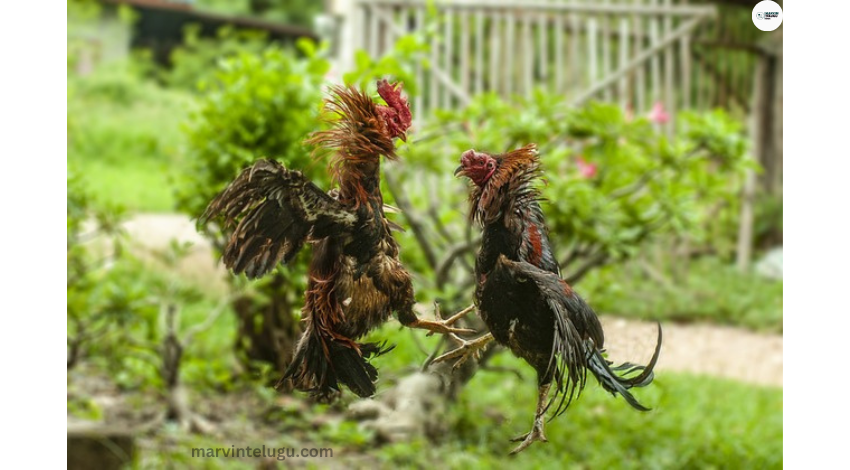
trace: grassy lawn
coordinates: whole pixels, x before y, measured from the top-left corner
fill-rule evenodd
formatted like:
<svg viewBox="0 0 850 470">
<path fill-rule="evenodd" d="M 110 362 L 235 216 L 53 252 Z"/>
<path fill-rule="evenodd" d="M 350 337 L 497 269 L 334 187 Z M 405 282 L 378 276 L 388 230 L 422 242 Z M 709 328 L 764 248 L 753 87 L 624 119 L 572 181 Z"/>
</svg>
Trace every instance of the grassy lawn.
<svg viewBox="0 0 850 470">
<path fill-rule="evenodd" d="M 192 104 L 190 94 L 177 90 L 168 90 L 120 71 L 106 70 L 84 78 L 69 77 L 68 126 L 68 170 L 82 172 L 89 186 L 97 198 L 120 204 L 129 210 L 140 211 L 172 211 L 174 207 L 173 180 L 179 173 L 182 161 L 182 138 L 180 127 L 187 117 Z"/>
<path fill-rule="evenodd" d="M 471 382 L 448 413 L 442 438 L 437 442 L 419 440 L 389 444 L 376 443 L 374 434 L 323 405 L 313 405 L 307 409 L 282 407 L 267 401 L 266 421 L 260 422 L 247 411 L 235 428 L 247 431 L 223 431 L 227 438 L 186 434 L 166 429 L 158 438 L 169 442 L 139 456 L 143 467 L 154 467 L 166 462 L 201 464 L 199 460 L 187 458 L 192 447 L 237 447 L 264 445 L 268 447 L 317 447 L 333 449 L 334 458 L 315 463 L 388 468 L 405 467 L 426 468 L 439 462 L 442 468 L 473 468 L 513 466 L 520 468 L 603 468 L 651 469 L 707 468 L 782 468 L 783 430 L 783 393 L 781 389 L 757 387 L 734 382 L 684 374 L 661 374 L 651 388 L 639 392 L 642 400 L 654 409 L 642 414 L 629 408 L 623 400 L 611 397 L 596 384 L 592 384 L 566 414 L 547 424 L 548 443 L 537 443 L 516 457 L 506 455 L 516 445 L 508 440 L 529 430 L 535 402 L 534 379 L 521 382 L 513 375 L 483 372 Z M 214 458 L 202 461 L 203 468 L 256 468 L 257 460 Z M 514 360 L 506 355 L 502 363 L 511 364 Z M 289 463 L 297 465 L 298 459 L 290 459 Z"/>
<path fill-rule="evenodd" d="M 662 282 L 648 277 L 636 261 L 591 272 L 579 286 L 596 310 L 607 314 L 644 319 L 656 319 L 688 322 L 701 321 L 743 327 L 759 331 L 781 333 L 783 321 L 783 282 L 762 278 L 749 273 L 740 273 L 733 264 L 716 257 L 706 257 L 690 261 L 686 274 L 677 276 L 673 266 L 681 260 L 667 258 L 654 268 L 668 281 Z"/>
<path fill-rule="evenodd" d="M 226 311 L 187 348 L 180 377 L 192 395 L 192 407 L 198 412 L 217 417 L 215 434 L 187 434 L 171 424 L 143 438 L 138 463 L 142 469 L 176 464 L 204 468 L 257 468 L 257 459 L 212 458 L 200 460 L 190 457 L 191 448 L 245 446 L 332 448 L 335 456 L 329 461 L 314 461 L 310 463 L 387 468 L 402 466 L 424 468 L 439 462 L 443 468 L 498 467 L 506 465 L 534 468 L 632 468 L 636 469 L 723 468 L 782 468 L 783 428 L 783 389 L 757 386 L 704 376 L 659 372 L 651 387 L 634 391 L 637 398 L 653 410 L 643 413 L 633 410 L 621 399 L 610 396 L 593 380 L 565 414 L 546 424 L 549 443 L 538 443 L 510 460 L 506 453 L 516 445 L 507 440 L 529 430 L 537 397 L 533 369 L 508 353 L 498 354 L 490 364 L 522 374 L 482 370 L 466 385 L 445 416 L 443 431 L 435 442 L 422 440 L 385 444 L 377 440 L 373 432 L 346 418 L 344 410 L 353 399 L 351 393 L 333 407 L 300 400 L 306 396 L 297 392 L 294 400 L 280 396 L 265 382 L 270 376 L 234 377 L 236 362 L 231 344 L 236 326 L 232 312 Z M 394 382 L 420 366 L 425 356 L 413 335 L 427 349 L 439 339 L 400 328 L 393 322 L 374 332 L 371 339 L 385 339 L 397 346 L 392 353 L 374 359 L 381 374 L 379 393 L 388 389 Z M 148 416 L 163 404 L 157 401 L 157 362 L 132 360 L 123 364 L 112 378 L 129 397 L 132 413 Z M 185 297 L 181 318 L 181 331 L 203 322 L 220 300 L 196 292 Z M 142 271 L 137 281 L 157 285 L 161 275 Z M 299 465 L 297 458 L 288 463 Z"/>
<path fill-rule="evenodd" d="M 548 444 L 536 445 L 512 460 L 517 466 L 535 468 L 782 468 L 782 390 L 749 386 L 729 381 L 678 374 L 660 374 L 650 388 L 638 392 L 641 400 L 654 409 L 647 413 L 635 412 L 622 400 L 611 397 L 596 384 L 591 385 L 567 413 L 547 425 Z M 427 465 L 444 457 L 452 468 L 460 468 L 471 465 L 500 465 L 514 444 L 507 439 L 529 431 L 533 414 L 536 390 L 532 373 L 522 384 L 511 375 L 481 373 L 463 393 L 450 436 L 439 447 L 399 445 L 382 449 L 379 454 L 387 463 Z M 505 363 L 517 362 L 506 354 L 501 360 Z"/>
</svg>

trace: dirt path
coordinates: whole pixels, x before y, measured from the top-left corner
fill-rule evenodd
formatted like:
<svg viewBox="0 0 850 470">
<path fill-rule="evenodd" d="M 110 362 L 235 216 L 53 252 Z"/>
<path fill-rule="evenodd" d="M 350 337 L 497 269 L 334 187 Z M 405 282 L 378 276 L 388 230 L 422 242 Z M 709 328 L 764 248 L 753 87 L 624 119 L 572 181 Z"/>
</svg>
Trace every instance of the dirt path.
<svg viewBox="0 0 850 470">
<path fill-rule="evenodd" d="M 779 335 L 758 334 L 741 328 L 696 324 L 662 323 L 664 338 L 658 369 L 712 375 L 757 384 L 781 387 L 783 378 L 783 337 Z M 181 275 L 211 289 L 225 289 L 224 270 L 212 257 L 210 244 L 196 232 L 193 222 L 184 216 L 175 214 L 141 214 L 124 224 L 131 238 L 143 248 L 140 252 L 167 246 L 171 238 L 194 243 L 189 256 L 180 263 L 179 270 Z M 655 345 L 655 323 L 603 316 L 602 320 L 606 333 L 606 348 L 614 360 L 647 361 Z"/>
</svg>

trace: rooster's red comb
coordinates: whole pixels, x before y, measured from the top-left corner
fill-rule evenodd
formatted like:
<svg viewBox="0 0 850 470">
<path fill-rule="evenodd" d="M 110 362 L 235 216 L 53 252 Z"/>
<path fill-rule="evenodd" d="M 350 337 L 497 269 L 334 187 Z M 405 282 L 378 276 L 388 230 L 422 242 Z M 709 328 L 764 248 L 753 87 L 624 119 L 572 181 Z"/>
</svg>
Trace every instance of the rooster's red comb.
<svg viewBox="0 0 850 470">
<path fill-rule="evenodd" d="M 389 83 L 386 79 L 382 79 L 377 82 L 377 92 L 390 108 L 394 109 L 398 115 L 399 121 L 405 131 L 412 124 L 412 116 L 406 96 L 402 94 L 403 84 L 400 82 Z"/>
<path fill-rule="evenodd" d="M 402 109 L 409 109 L 408 104 L 407 97 L 402 94 L 403 84 L 399 82 L 390 83 L 385 79 L 380 79 L 377 84 L 377 90 L 379 95 L 383 98 L 387 105 L 399 111 Z"/>
</svg>

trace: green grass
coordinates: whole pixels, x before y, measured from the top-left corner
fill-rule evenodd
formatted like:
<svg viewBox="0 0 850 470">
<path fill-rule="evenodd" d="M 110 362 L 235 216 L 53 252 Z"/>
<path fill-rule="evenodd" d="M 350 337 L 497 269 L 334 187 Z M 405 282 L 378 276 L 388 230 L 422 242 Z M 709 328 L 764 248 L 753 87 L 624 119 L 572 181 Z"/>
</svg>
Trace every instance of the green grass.
<svg viewBox="0 0 850 470">
<path fill-rule="evenodd" d="M 564 414 L 546 425 L 549 444 L 536 444 L 512 460 L 511 466 L 540 468 L 782 468 L 782 433 L 783 393 L 781 388 L 756 386 L 718 378 L 661 371 L 649 388 L 635 390 L 635 396 L 653 411 L 642 413 L 631 409 L 623 399 L 610 396 L 591 378 L 582 396 Z M 446 437 L 439 443 L 402 443 L 381 448 L 378 454 L 387 467 L 406 465 L 425 467 L 438 460 L 453 468 L 505 465 L 507 454 L 514 446 L 508 439 L 530 430 L 536 401 L 536 375 L 527 364 L 508 353 L 502 353 L 493 359 L 492 364 L 521 372 L 523 381 L 511 373 L 479 371 L 452 406 Z M 373 360 L 381 372 L 382 388 L 390 387 L 390 381 L 423 362 L 425 357 L 412 340 L 409 332 L 385 329 L 377 336 L 397 345 L 392 353 Z M 434 342 L 434 338 L 423 338 L 426 347 Z"/>
<path fill-rule="evenodd" d="M 587 388 L 580 399 L 571 406 L 567 413 L 547 425 L 548 444 L 536 444 L 514 460 L 517 466 L 541 468 L 759 468 L 782 468 L 782 389 L 757 387 L 719 379 L 679 374 L 660 373 L 651 387 L 635 392 L 639 399 L 654 410 L 647 413 L 635 412 L 621 399 L 615 399 L 594 383 Z M 523 383 L 508 374 L 480 373 L 463 393 L 460 406 L 455 407 L 458 421 L 465 431 L 432 451 L 431 456 L 451 454 L 457 468 L 466 460 L 477 465 L 499 465 L 513 445 L 507 439 L 530 430 L 534 409 L 536 386 L 532 372 L 505 354 L 499 361 L 529 372 Z"/>
<path fill-rule="evenodd" d="M 358 464 L 373 468 L 428 468 L 439 462 L 441 468 L 599 468 L 636 469 L 733 468 L 782 469 L 783 431 L 783 393 L 781 389 L 757 387 L 729 381 L 683 374 L 660 374 L 650 388 L 639 392 L 641 400 L 653 407 L 653 411 L 642 413 L 632 410 L 620 399 L 613 398 L 596 385 L 590 385 L 565 414 L 546 424 L 548 443 L 536 443 L 515 458 L 506 455 L 516 445 L 508 439 L 529 430 L 533 414 L 536 387 L 532 378 L 520 382 L 512 375 L 481 373 L 467 387 L 446 417 L 446 429 L 441 440 L 435 443 L 419 440 L 382 445 L 374 440 L 374 434 L 338 417 L 321 420 L 317 428 L 314 422 L 328 411 L 325 407 L 314 406 L 305 412 L 282 411 L 279 416 L 264 423 L 246 424 L 246 428 L 263 427 L 264 438 L 250 433 L 222 438 L 164 432 L 156 439 L 166 439 L 170 443 L 140 455 L 141 462 L 181 460 L 208 468 L 256 468 L 256 459 L 206 459 L 202 462 L 186 458 L 191 447 L 267 446 L 272 447 L 320 447 L 333 449 L 334 457 L 329 463 L 345 465 Z M 298 459 L 290 459 L 290 464 L 297 465 Z"/>
<path fill-rule="evenodd" d="M 115 64 L 98 70 L 88 77 L 68 77 L 68 167 L 82 172 L 88 185 L 97 199 L 114 202 L 134 211 L 172 211 L 174 207 L 173 182 L 181 170 L 183 138 L 179 127 L 185 120 L 192 105 L 192 96 L 182 91 L 164 89 L 151 82 L 141 79 L 126 69 L 130 64 Z"/>
<path fill-rule="evenodd" d="M 233 381 L 234 359 L 231 342 L 235 328 L 233 313 L 226 312 L 206 331 L 199 333 L 185 354 L 181 378 L 194 396 L 203 396 L 211 402 L 194 402 L 200 412 L 223 401 L 236 412 L 223 435 L 196 436 L 165 426 L 143 447 L 138 463 L 141 468 L 156 468 L 166 461 L 210 468 L 256 468 L 256 459 L 192 459 L 187 455 L 192 447 L 256 446 L 333 448 L 333 463 L 385 468 L 404 467 L 425 468 L 439 461 L 442 468 L 476 468 L 483 467 L 672 469 L 687 468 L 781 468 L 783 440 L 783 391 L 778 388 L 755 386 L 716 378 L 659 371 L 651 387 L 634 391 L 637 398 L 653 410 L 644 414 L 633 410 L 622 399 L 610 396 L 591 378 L 582 396 L 559 418 L 546 424 L 549 443 L 538 443 L 510 460 L 506 453 L 516 445 L 507 440 L 530 429 L 536 398 L 536 379 L 529 365 L 505 352 L 492 359 L 494 365 L 519 371 L 523 378 L 505 372 L 479 371 L 451 406 L 444 419 L 445 431 L 436 443 L 420 440 L 383 445 L 375 441 L 373 433 L 340 416 L 344 406 L 303 405 L 307 409 L 277 401 L 273 390 L 259 381 Z M 426 356 L 413 339 L 414 334 L 426 348 L 438 340 L 417 332 L 399 330 L 393 322 L 372 334 L 372 339 L 386 339 L 397 346 L 392 353 L 374 359 L 380 371 L 380 390 L 386 390 L 398 378 L 420 365 Z M 219 300 L 192 290 L 182 298 L 181 331 L 203 321 Z M 144 383 L 157 383 L 155 363 L 126 363 L 122 370 L 133 377 L 113 377 L 131 390 L 145 390 Z M 154 286 L 167 282 L 162 272 L 142 271 L 134 278 Z M 81 397 L 68 408 L 81 415 L 96 415 L 97 411 Z M 349 392 L 343 402 L 354 399 Z"/>
<path fill-rule="evenodd" d="M 689 322 L 699 321 L 744 327 L 759 331 L 782 333 L 783 316 L 783 282 L 762 278 L 750 273 L 742 273 L 734 266 L 716 257 L 707 257 L 691 261 L 684 275 L 675 273 L 673 266 L 678 260 L 667 259 L 654 268 L 666 281 L 650 278 L 637 262 L 608 267 L 590 273 L 578 286 L 578 290 L 586 297 L 597 312 L 641 319 L 658 319 Z"/>
</svg>

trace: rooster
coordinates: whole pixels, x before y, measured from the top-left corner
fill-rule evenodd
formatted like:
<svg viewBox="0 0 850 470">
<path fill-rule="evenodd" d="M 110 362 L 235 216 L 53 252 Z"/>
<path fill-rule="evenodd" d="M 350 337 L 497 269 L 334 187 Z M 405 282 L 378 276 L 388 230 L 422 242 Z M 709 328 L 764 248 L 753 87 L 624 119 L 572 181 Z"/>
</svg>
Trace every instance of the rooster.
<svg viewBox="0 0 850 470">
<path fill-rule="evenodd" d="M 470 222 L 478 222 L 483 228 L 482 244 L 475 264 L 476 288 L 474 296 L 480 316 L 490 330 L 489 334 L 472 341 L 461 341 L 464 345 L 436 359 L 440 361 L 456 358 L 464 360 L 471 355 L 475 355 L 493 339 L 527 362 L 537 371 L 539 396 L 532 431 L 515 439 L 521 442 L 510 454 L 521 452 L 535 441 L 547 441 L 544 432 L 544 414 L 555 401 L 553 417 L 560 415 L 585 387 L 588 369 L 606 390 L 622 396 L 634 409 L 648 411 L 628 390 L 648 385 L 653 379 L 653 370 L 659 355 L 662 338 L 660 324 L 655 351 L 647 367 L 626 363 L 616 367 L 603 356 L 604 334 L 596 314 L 588 305 L 560 276 L 560 271 L 552 249 L 540 204 L 540 192 L 532 185 L 540 174 L 537 147 L 532 144 L 500 156 L 472 150 L 463 153 L 455 175 L 469 178 L 474 184 L 471 196 Z M 553 380 L 557 385 L 549 399 Z"/>
<path fill-rule="evenodd" d="M 223 263 L 236 274 L 244 273 L 250 280 L 261 277 L 281 263 L 288 263 L 306 243 L 313 245 L 308 284 L 302 314 L 305 330 L 296 347 L 293 360 L 279 383 L 290 380 L 295 388 L 310 392 L 326 402 L 340 395 L 340 383 L 362 398 L 374 395 L 378 370 L 366 360 L 390 350 L 379 343 L 357 343 L 357 339 L 384 323 L 394 311 L 403 325 L 439 333 L 467 333 L 471 330 L 452 328 L 450 320 L 431 321 L 419 319 L 413 310 L 415 300 L 410 276 L 399 260 L 399 247 L 389 230 L 397 227 L 386 218 L 380 186 L 380 156 L 393 160 L 397 158 L 394 139 L 406 140 L 406 132 L 411 124 L 411 112 L 400 85 L 381 80 L 376 88 L 386 105 L 378 104 L 366 93 L 350 87 L 334 86 L 325 102 L 326 109 L 335 117 L 329 129 L 314 133 L 306 142 L 333 153 L 329 167 L 337 187 L 326 194 L 299 171 L 288 169 L 276 161 L 260 160 L 242 171 L 209 205 L 200 219 L 201 224 L 223 215 L 224 226 L 233 231 L 223 253 Z"/>
</svg>

